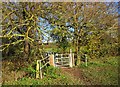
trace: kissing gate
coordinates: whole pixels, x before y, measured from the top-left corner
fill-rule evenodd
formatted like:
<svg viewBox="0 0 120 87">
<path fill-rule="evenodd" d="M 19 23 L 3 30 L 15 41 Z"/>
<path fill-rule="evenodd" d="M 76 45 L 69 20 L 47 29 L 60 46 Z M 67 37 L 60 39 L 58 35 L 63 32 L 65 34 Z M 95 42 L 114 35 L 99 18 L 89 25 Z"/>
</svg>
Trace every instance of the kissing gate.
<svg viewBox="0 0 120 87">
<path fill-rule="evenodd" d="M 74 52 L 73 54 L 71 50 L 70 49 L 70 53 L 60 54 L 56 53 L 58 54 L 50 55 L 50 59 L 49 62 L 50 60 L 50 65 L 51 65 L 55 67 L 73 67 L 74 65 Z"/>
<path fill-rule="evenodd" d="M 52 66 L 57 67 L 73 67 L 74 65 L 74 52 L 73 54 L 71 49 L 70 52 L 71 53 L 59 54 L 52 54 L 44 58 L 45 59 L 37 60 L 36 72 L 37 70 L 36 74 L 36 78 L 40 78 L 38 77 L 40 76 L 42 80 L 42 68 L 46 66 L 48 63 Z M 43 61 L 46 60 L 48 61 L 43 65 L 40 63 Z"/>
</svg>

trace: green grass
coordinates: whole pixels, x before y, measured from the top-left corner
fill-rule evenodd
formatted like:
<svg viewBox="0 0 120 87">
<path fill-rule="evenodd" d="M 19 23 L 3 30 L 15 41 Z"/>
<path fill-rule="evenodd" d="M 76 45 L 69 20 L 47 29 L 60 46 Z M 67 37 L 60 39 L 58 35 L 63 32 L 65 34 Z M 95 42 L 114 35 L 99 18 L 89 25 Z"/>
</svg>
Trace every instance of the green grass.
<svg viewBox="0 0 120 87">
<path fill-rule="evenodd" d="M 89 80 L 92 84 L 93 85 L 117 85 L 118 83 L 118 58 L 120 57 L 108 57 L 110 58 L 105 58 L 93 60 L 88 62 L 88 66 L 86 68 L 85 63 L 81 63 L 80 67 L 79 65 L 80 71 L 82 71 L 82 76 Z M 61 69 L 52 67 L 53 66 L 50 66 L 45 69 L 44 70 L 43 75 L 43 79 L 36 79 L 35 76 L 35 71 L 34 69 L 31 65 L 27 68 L 22 69 L 27 72 L 28 72 L 32 73 L 28 76 L 26 76 L 22 78 L 17 80 L 18 81 L 12 81 L 6 82 L 2 85 L 86 85 L 86 82 L 85 81 L 81 79 L 79 80 L 75 78 L 69 74 L 61 71 Z"/>
<path fill-rule="evenodd" d="M 75 85 L 79 84 L 79 85 L 83 83 L 81 82 L 76 79 L 75 79 L 69 75 L 67 74 L 63 74 L 59 68 L 55 68 L 50 66 L 50 67 L 47 68 L 45 72 L 44 70 L 43 76 L 44 75 L 43 79 L 37 79 L 28 77 L 24 77 L 18 80 L 19 81 L 7 82 L 2 85 Z"/>
<path fill-rule="evenodd" d="M 87 68 L 83 62 L 80 66 L 80 67 L 84 73 L 85 76 L 93 82 L 93 84 L 102 85 L 118 85 L 118 57 L 112 57 L 105 59 L 101 59 L 101 60 L 99 59 L 92 62 L 88 62 L 88 65 Z"/>
<path fill-rule="evenodd" d="M 78 82 L 71 80 L 67 77 L 65 76 L 61 76 L 55 79 L 52 78 L 48 78 L 44 77 L 41 81 L 41 79 L 27 78 L 22 78 L 21 80 L 8 83 L 4 84 L 5 85 L 69 85 L 80 84 Z"/>
</svg>

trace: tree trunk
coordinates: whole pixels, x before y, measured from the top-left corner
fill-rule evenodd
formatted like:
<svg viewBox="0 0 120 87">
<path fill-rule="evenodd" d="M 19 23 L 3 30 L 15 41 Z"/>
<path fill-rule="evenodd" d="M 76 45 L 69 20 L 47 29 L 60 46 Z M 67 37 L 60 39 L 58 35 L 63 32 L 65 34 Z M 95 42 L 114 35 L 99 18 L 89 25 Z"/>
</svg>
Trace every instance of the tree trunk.
<svg viewBox="0 0 120 87">
<path fill-rule="evenodd" d="M 30 47 L 28 41 L 29 40 L 25 40 L 24 49 L 24 55 L 25 59 L 28 59 L 29 55 L 29 51 Z"/>
<path fill-rule="evenodd" d="M 25 41 L 24 46 L 24 56 L 25 60 L 28 60 L 29 58 L 28 59 L 29 55 L 29 51 L 30 45 L 29 47 L 28 37 Z M 24 9 L 23 10 L 23 20 L 26 20 L 27 15 Z M 24 27 L 25 32 L 27 32 L 27 26 Z M 24 8 L 24 7 L 23 6 L 23 8 Z M 25 9 L 26 9 L 26 8 L 25 7 Z M 27 36 L 26 35 L 26 37 L 27 37 Z"/>
<path fill-rule="evenodd" d="M 78 16 L 76 15 L 78 11 L 77 4 L 75 3 L 76 8 L 75 11 L 75 24 L 76 22 L 75 29 L 75 41 L 76 39 L 75 44 L 76 53 L 77 57 L 76 55 L 77 59 L 76 64 L 79 65 L 80 65 L 80 61 L 79 52 L 79 34 L 78 36 L 79 32 L 78 25 L 79 27 L 78 20 Z"/>
<path fill-rule="evenodd" d="M 80 65 L 80 61 L 79 50 L 79 45 L 78 40 L 79 40 L 77 35 L 76 45 L 76 49 L 77 59 L 77 65 Z"/>
</svg>

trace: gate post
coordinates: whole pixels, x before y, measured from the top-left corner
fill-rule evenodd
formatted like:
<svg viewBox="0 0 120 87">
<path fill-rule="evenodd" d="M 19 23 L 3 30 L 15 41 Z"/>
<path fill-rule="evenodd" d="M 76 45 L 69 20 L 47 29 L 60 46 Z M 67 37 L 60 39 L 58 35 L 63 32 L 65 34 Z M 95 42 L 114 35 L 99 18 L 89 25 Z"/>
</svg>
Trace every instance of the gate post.
<svg viewBox="0 0 120 87">
<path fill-rule="evenodd" d="M 72 53 L 72 65 L 75 66 L 74 55 L 74 53 Z"/>
<path fill-rule="evenodd" d="M 40 64 L 40 77 L 42 80 L 42 71 L 41 64 L 41 60 L 39 64 Z"/>
<path fill-rule="evenodd" d="M 39 78 L 39 68 L 40 68 L 39 64 L 39 60 L 37 60 L 36 71 L 36 78 Z"/>
<path fill-rule="evenodd" d="M 48 59 L 50 59 L 49 62 L 50 65 L 55 67 L 54 56 L 53 54 L 49 56 L 51 57 Z"/>
<path fill-rule="evenodd" d="M 72 67 L 73 67 L 72 62 L 72 50 L 70 48 L 69 60 L 69 66 Z"/>
</svg>

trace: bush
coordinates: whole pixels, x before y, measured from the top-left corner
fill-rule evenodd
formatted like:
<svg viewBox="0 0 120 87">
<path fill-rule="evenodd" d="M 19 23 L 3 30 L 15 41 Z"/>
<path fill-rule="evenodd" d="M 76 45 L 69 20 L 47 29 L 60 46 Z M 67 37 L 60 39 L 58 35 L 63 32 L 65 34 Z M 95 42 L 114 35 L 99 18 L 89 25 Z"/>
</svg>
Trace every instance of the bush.
<svg viewBox="0 0 120 87">
<path fill-rule="evenodd" d="M 29 73 L 29 76 L 35 78 L 36 71 L 35 66 L 33 66 L 29 65 L 28 68 L 23 68 L 24 71 Z"/>
</svg>

